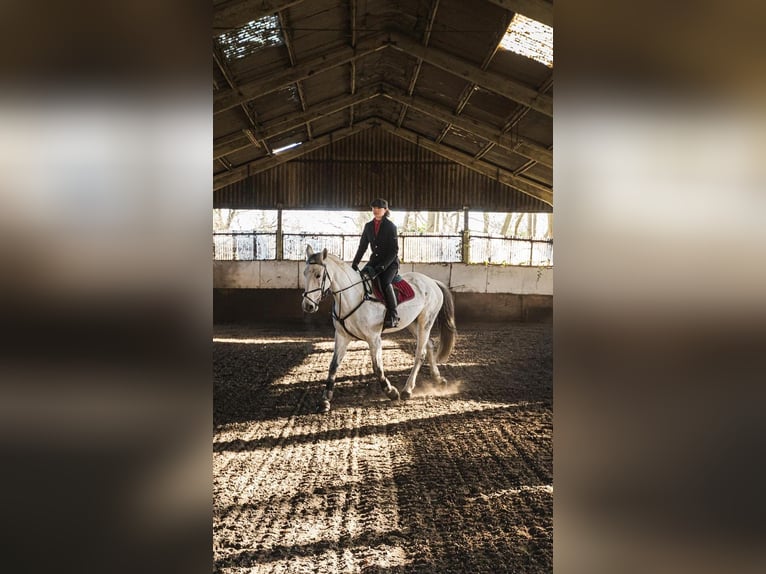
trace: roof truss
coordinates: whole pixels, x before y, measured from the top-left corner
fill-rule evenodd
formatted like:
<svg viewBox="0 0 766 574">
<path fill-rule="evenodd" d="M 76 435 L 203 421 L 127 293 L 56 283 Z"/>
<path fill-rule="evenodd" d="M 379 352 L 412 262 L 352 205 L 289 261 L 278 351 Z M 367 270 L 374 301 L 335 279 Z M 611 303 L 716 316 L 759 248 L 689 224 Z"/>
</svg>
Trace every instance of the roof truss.
<svg viewBox="0 0 766 574">
<path fill-rule="evenodd" d="M 552 26 L 552 3 L 545 0 L 483 0 L 470 8 L 485 11 L 483 22 L 495 22 L 487 51 L 478 55 L 468 47 L 445 42 L 449 12 L 458 8 L 458 0 L 379 0 L 383 5 L 371 16 L 369 3 L 347 0 L 322 5 L 328 14 L 334 10 L 344 30 L 338 30 L 340 41 L 326 43 L 327 48 L 306 50 L 306 29 L 302 20 L 312 11 L 298 0 L 227 0 L 214 7 L 214 37 L 268 15 L 278 16 L 285 45 L 270 53 L 272 72 L 252 78 L 259 65 L 228 65 L 220 50 L 214 46 L 214 59 L 220 74 L 214 81 L 214 121 L 224 121 L 228 132 L 215 139 L 213 158 L 225 168 L 214 176 L 215 190 L 301 156 L 323 146 L 375 126 L 517 190 L 552 205 L 552 140 L 550 119 L 553 115 L 552 78 L 548 69 L 532 82 L 526 77 L 518 78 L 503 66 L 514 58 L 497 57 L 499 42 L 514 12 Z M 293 86 L 298 106 L 275 118 L 259 107 L 274 100 L 262 96 Z M 281 146 L 292 138 L 303 140 L 300 146 L 274 155 L 270 145 Z M 337 88 L 317 90 L 323 72 Z M 497 105 L 504 100 L 506 108 L 479 113 L 482 105 Z M 507 16 L 498 20 L 498 6 L 507 11 Z M 280 68 L 274 58 L 280 53 L 285 57 Z M 462 92 L 449 91 L 448 85 L 462 86 Z M 482 99 L 474 98 L 475 93 L 496 94 Z M 367 25 L 370 17 L 377 18 L 378 27 Z M 398 69 L 402 77 L 388 77 Z M 258 113 L 272 116 L 263 122 Z M 338 77 L 348 78 L 337 85 Z M 467 137 L 465 146 L 458 140 Z"/>
</svg>

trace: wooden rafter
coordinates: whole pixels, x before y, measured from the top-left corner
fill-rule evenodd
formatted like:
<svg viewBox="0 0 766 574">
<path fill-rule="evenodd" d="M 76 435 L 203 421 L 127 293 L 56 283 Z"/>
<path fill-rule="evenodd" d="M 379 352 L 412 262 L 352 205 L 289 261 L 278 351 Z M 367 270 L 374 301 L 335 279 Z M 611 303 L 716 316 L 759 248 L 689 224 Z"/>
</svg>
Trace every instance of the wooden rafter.
<svg viewBox="0 0 766 574">
<path fill-rule="evenodd" d="M 447 146 L 432 141 L 414 132 L 399 127 L 385 119 L 374 117 L 358 123 L 354 126 L 341 129 L 319 137 L 296 148 L 267 158 L 262 158 L 234 167 L 227 163 L 229 171 L 214 176 L 214 189 L 218 189 L 274 167 L 282 163 L 293 160 L 309 152 L 374 126 L 379 126 L 394 135 L 493 179 L 505 185 L 553 206 L 553 192 L 550 188 L 497 166 L 475 159 L 470 155 Z M 225 158 L 220 159 L 225 162 Z"/>
<path fill-rule="evenodd" d="M 470 81 L 477 85 L 552 117 L 552 98 L 540 93 L 535 89 L 493 73 L 488 72 L 455 56 L 433 48 L 427 48 L 410 38 L 398 32 L 391 32 L 390 37 L 390 47 L 415 56 L 430 64 Z M 384 35 L 374 35 L 361 40 L 355 48 L 345 47 L 329 52 L 325 55 L 270 75 L 266 78 L 257 79 L 238 86 L 238 90 L 232 89 L 223 91 L 214 97 L 214 113 L 219 113 L 313 75 L 344 64 L 385 48 Z"/>
<path fill-rule="evenodd" d="M 285 44 L 288 51 L 291 67 L 295 67 L 297 63 L 295 55 L 291 36 L 288 28 L 286 25 L 286 18 L 284 15 L 283 11 L 279 11 L 278 14 L 279 23 Z M 300 80 L 295 83 L 296 90 L 298 94 L 302 110 L 305 112 L 307 108 L 306 100 L 302 84 Z M 312 135 L 310 122 L 306 121 L 305 126 L 309 141 L 312 139 Z"/>
<path fill-rule="evenodd" d="M 303 0 L 231 0 L 213 10 L 213 23 L 212 28 L 213 36 L 217 36 L 242 26 L 247 23 L 281 11 L 291 6 L 298 4 Z"/>
<path fill-rule="evenodd" d="M 215 190 L 245 179 L 250 176 L 273 168 L 282 163 L 293 160 L 305 154 L 369 128 L 378 123 L 372 120 L 366 120 L 356 124 L 352 127 L 347 127 L 325 135 L 320 136 L 293 149 L 266 158 L 262 158 L 233 168 L 231 171 L 214 176 L 214 184 L 213 189 Z"/>
<path fill-rule="evenodd" d="M 356 48 L 346 46 L 329 52 L 321 56 L 273 74 L 239 85 L 236 90 L 232 89 L 218 94 L 214 98 L 214 113 L 217 114 L 251 100 L 280 89 L 313 75 L 344 64 L 385 48 L 385 34 L 377 34 L 365 38 L 359 41 Z"/>
<path fill-rule="evenodd" d="M 242 133 L 251 140 L 252 145 L 259 147 L 263 147 L 268 153 L 271 153 L 270 148 L 264 138 L 259 135 L 259 129 L 258 122 L 245 103 L 241 103 L 241 108 L 248 122 L 250 127 L 242 130 Z M 235 84 L 233 76 L 218 45 L 214 41 L 213 46 L 213 54 L 214 60 L 231 89 L 235 88 Z"/>
<path fill-rule="evenodd" d="M 532 19 L 547 25 L 553 27 L 553 3 L 545 0 L 489 0 L 489 1 L 510 11 L 515 13 L 519 13 Z"/>
<path fill-rule="evenodd" d="M 443 70 L 465 79 L 483 88 L 501 95 L 511 100 L 529 107 L 549 117 L 553 117 L 553 105 L 552 98 L 541 94 L 533 88 L 494 73 L 484 71 L 479 67 L 453 55 L 437 49 L 424 47 L 413 39 L 397 31 L 390 33 L 392 47 L 421 59 Z"/>
<path fill-rule="evenodd" d="M 345 4 L 349 23 L 346 33 L 350 45 L 328 49 L 322 56 L 314 52 L 311 60 L 299 63 L 289 30 L 290 16 L 288 8 L 301 0 L 227 0 L 214 7 L 214 36 L 270 14 L 279 19 L 290 68 L 285 57 L 282 69 L 237 85 L 220 48 L 214 40 L 214 57 L 222 74 L 215 83 L 214 114 L 240 107 L 247 118 L 241 129 L 214 140 L 214 159 L 217 170 L 226 169 L 214 177 L 215 190 L 286 162 L 375 125 L 403 139 L 551 205 L 553 196 L 551 178 L 537 175 L 528 177 L 523 174 L 538 163 L 552 168 L 552 148 L 520 136 L 516 127 L 523 117 L 532 111 L 552 117 L 551 77 L 536 89 L 504 74 L 488 72 L 489 64 L 497 52 L 504 31 L 498 17 L 494 47 L 479 64 L 463 59 L 458 50 L 429 47 L 438 10 L 448 10 L 441 0 L 420 1 L 428 13 L 419 10 L 417 28 L 421 37 L 397 27 L 402 21 L 393 9 L 385 32 L 359 37 L 365 19 L 361 11 L 366 5 L 353 0 Z M 265 145 L 268 139 L 305 125 L 308 130 L 316 119 L 339 112 L 348 115 L 345 126 L 311 140 L 312 134 L 298 147 L 238 165 L 232 163 L 234 151 Z M 412 57 L 407 83 L 397 86 L 386 83 L 359 87 L 357 73 L 360 58 L 389 47 Z M 446 125 L 445 134 L 452 126 L 487 143 L 475 156 L 445 144 L 401 127 L 410 108 Z M 454 107 L 414 95 L 424 62 L 465 81 L 466 87 Z M 478 87 L 501 95 L 518 103 L 501 127 L 461 114 Z M 323 97 L 304 93 L 304 79 L 345 64 L 351 69 L 349 93 L 310 106 L 306 96 Z M 263 124 L 259 120 L 250 100 L 293 85 L 300 100 L 300 108 Z M 545 0 L 489 0 L 508 11 L 500 16 L 508 23 L 515 12 L 522 14 L 552 26 L 552 3 Z M 528 159 L 518 168 L 504 168 L 483 159 L 496 146 Z M 367 110 L 373 117 L 355 119 L 355 106 L 378 97 L 385 98 L 397 104 L 374 105 Z M 507 164 L 518 166 L 521 162 L 516 157 Z M 334 91 L 324 91 L 325 97 L 338 93 L 337 86 Z M 500 13 L 497 9 L 485 5 L 487 12 Z M 501 157 L 493 155 L 499 163 L 505 164 Z"/>
<path fill-rule="evenodd" d="M 480 69 L 485 72 L 498 50 L 503 37 L 512 18 L 509 14 L 503 21 L 502 29 L 498 30 L 493 40 L 493 48 L 484 58 L 481 64 Z M 464 89 L 458 100 L 458 104 L 455 108 L 455 115 L 460 115 L 468 102 L 470 98 L 475 92 L 478 87 L 476 83 L 469 83 Z M 438 137 L 435 142 L 440 143 L 451 129 L 452 123 L 446 123 Z"/>
<path fill-rule="evenodd" d="M 432 2 L 427 21 L 423 39 L 423 46 L 427 47 L 429 42 L 440 0 L 432 0 Z M 411 77 L 407 92 L 408 95 L 412 95 L 422 66 L 423 60 L 418 57 L 417 63 Z M 399 117 L 397 121 L 397 126 L 401 126 L 406 115 L 408 107 L 408 105 L 404 104 L 401 109 Z"/>
<path fill-rule="evenodd" d="M 356 22 L 357 16 L 357 0 L 350 0 L 350 20 L 351 42 L 351 46 L 354 50 L 356 48 L 357 36 Z M 356 91 L 356 60 L 351 60 L 350 81 L 350 92 L 353 96 Z M 349 109 L 349 127 L 353 127 L 354 121 L 354 106 L 352 105 Z"/>
<path fill-rule="evenodd" d="M 476 159 L 469 155 L 442 144 L 438 144 L 412 131 L 397 127 L 394 123 L 378 119 L 381 128 L 405 140 L 415 144 L 468 168 L 483 174 L 521 192 L 531 196 L 549 205 L 553 205 L 553 190 L 526 178 L 515 175 L 509 171 Z"/>
<path fill-rule="evenodd" d="M 340 111 L 378 96 L 380 91 L 376 85 L 359 91 L 353 95 L 346 95 L 326 101 L 310 107 L 306 111 L 291 113 L 271 122 L 263 124 L 261 135 L 267 139 L 292 130 L 306 123 Z M 242 138 L 237 132 L 220 138 L 214 145 L 214 159 L 221 157 L 250 146 L 250 142 Z"/>
<path fill-rule="evenodd" d="M 384 96 L 401 104 L 405 104 L 440 121 L 457 127 L 487 140 L 494 145 L 498 145 L 522 156 L 539 162 L 552 168 L 552 154 L 548 149 L 541 145 L 524 138 L 511 136 L 498 129 L 478 120 L 464 116 L 457 116 L 444 107 L 417 96 L 407 96 L 395 87 L 386 84 L 383 88 Z"/>
<path fill-rule="evenodd" d="M 502 134 L 506 134 L 513 129 L 524 116 L 529 112 L 529 108 L 524 106 L 519 106 L 511 115 L 506 122 L 502 130 Z M 490 142 L 475 155 L 475 159 L 480 159 L 492 149 L 498 142 Z M 553 85 L 553 78 L 552 73 L 544 83 L 539 87 L 539 93 L 546 93 Z M 552 168 L 552 163 L 545 162 L 535 157 L 524 155 L 527 157 L 543 164 Z M 545 148 L 549 155 L 552 157 L 549 148 Z M 525 170 L 531 168 L 534 164 L 526 166 Z"/>
</svg>

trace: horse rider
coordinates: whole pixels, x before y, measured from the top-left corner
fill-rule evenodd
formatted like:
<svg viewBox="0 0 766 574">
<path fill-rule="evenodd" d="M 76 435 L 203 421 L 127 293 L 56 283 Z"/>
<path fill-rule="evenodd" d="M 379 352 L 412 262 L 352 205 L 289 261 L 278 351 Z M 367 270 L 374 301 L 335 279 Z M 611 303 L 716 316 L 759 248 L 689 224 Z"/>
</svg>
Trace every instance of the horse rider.
<svg viewBox="0 0 766 574">
<path fill-rule="evenodd" d="M 392 328 L 398 326 L 397 298 L 391 281 L 397 276 L 399 269 L 397 226 L 389 219 L 390 213 L 386 199 L 377 198 L 373 200 L 370 205 L 373 213 L 373 219 L 365 224 L 360 240 L 358 249 L 351 267 L 358 272 L 358 265 L 369 246 L 373 252 L 363 271 L 376 278 L 381 292 L 384 296 L 387 311 L 384 323 L 384 328 Z"/>
</svg>

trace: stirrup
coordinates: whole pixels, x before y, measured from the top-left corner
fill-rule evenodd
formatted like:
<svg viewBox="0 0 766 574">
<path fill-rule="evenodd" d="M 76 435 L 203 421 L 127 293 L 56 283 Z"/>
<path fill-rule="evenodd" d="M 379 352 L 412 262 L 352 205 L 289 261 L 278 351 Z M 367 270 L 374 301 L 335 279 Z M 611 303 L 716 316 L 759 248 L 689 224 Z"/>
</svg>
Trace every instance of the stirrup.
<svg viewBox="0 0 766 574">
<path fill-rule="evenodd" d="M 392 316 L 387 312 L 384 321 L 384 328 L 394 328 L 398 326 L 399 321 L 399 317 L 397 315 L 396 317 Z"/>
</svg>

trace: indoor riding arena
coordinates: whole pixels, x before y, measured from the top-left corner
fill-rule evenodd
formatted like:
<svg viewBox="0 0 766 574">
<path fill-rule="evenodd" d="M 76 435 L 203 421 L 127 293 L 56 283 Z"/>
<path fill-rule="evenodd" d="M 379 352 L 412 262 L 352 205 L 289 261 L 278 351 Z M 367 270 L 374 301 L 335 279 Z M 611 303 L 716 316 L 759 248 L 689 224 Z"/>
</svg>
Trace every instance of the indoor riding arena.
<svg viewBox="0 0 766 574">
<path fill-rule="evenodd" d="M 548 573 L 553 568 L 552 319 L 553 310 L 552 58 L 544 39 L 552 35 L 552 3 L 546 1 L 374 0 L 261 1 L 214 2 L 214 131 L 213 530 L 215 573 L 355 573 L 359 572 Z M 400 276 L 420 273 L 438 281 L 454 304 L 455 344 L 447 358 L 438 362 L 439 378 L 425 360 L 410 398 L 394 399 L 382 391 L 367 342 L 353 339 L 337 369 L 330 411 L 320 412 L 342 314 L 350 318 L 356 303 L 323 277 L 318 312 L 305 313 L 307 254 L 326 250 L 345 266 L 351 263 L 374 198 L 386 198 L 398 233 Z M 407 329 L 382 334 L 382 366 L 386 379 L 401 393 L 415 364 L 416 339 Z M 443 316 L 428 335 L 438 352 Z M 517 37 L 542 38 L 532 49 L 517 46 Z M 383 306 L 359 297 L 358 307 Z"/>
</svg>

